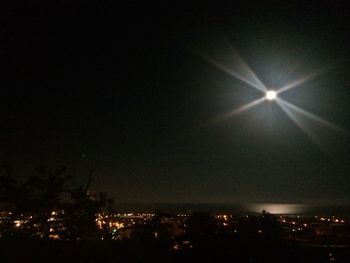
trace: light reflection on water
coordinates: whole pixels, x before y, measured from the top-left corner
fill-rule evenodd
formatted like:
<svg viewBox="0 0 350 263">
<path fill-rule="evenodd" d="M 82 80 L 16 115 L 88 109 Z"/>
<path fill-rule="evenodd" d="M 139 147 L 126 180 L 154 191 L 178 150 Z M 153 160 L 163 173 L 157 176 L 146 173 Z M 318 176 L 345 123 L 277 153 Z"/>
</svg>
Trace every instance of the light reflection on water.
<svg viewBox="0 0 350 263">
<path fill-rule="evenodd" d="M 248 212 L 259 213 L 263 211 L 270 212 L 268 213 L 275 214 L 299 214 L 305 212 L 307 209 L 306 205 L 302 204 L 285 204 L 265 203 L 257 204 L 249 204 L 244 207 Z"/>
</svg>

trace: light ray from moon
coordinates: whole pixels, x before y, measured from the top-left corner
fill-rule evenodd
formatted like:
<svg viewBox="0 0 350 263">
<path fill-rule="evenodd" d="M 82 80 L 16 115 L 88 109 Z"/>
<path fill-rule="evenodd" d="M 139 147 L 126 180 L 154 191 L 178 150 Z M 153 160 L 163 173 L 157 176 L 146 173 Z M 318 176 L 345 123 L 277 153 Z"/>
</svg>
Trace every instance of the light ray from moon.
<svg viewBox="0 0 350 263">
<path fill-rule="evenodd" d="M 294 81 L 282 87 L 278 90 L 276 91 L 277 93 L 278 94 L 286 91 L 299 86 L 313 79 L 318 76 L 322 73 L 330 68 L 331 67 L 328 67 L 323 69 L 305 76 L 304 77 Z"/>
<path fill-rule="evenodd" d="M 301 119 L 296 116 L 296 114 L 291 111 L 291 109 L 286 106 L 285 101 L 281 99 L 277 99 L 276 101 L 277 103 L 286 114 L 302 131 L 313 141 L 318 145 L 319 145 L 319 143 L 315 138 L 314 134 L 312 132 L 308 127 L 308 126 L 303 123 Z"/>
<path fill-rule="evenodd" d="M 264 97 L 261 98 L 256 100 L 255 100 L 240 107 L 221 116 L 212 122 L 215 123 L 216 123 L 224 121 L 227 119 L 245 111 L 261 103 L 267 99 Z"/>
<path fill-rule="evenodd" d="M 200 56 L 206 60 L 226 73 L 236 78 L 252 87 L 264 92 L 266 91 L 266 88 L 256 76 L 250 68 L 245 63 L 242 58 L 236 61 L 240 61 L 241 67 L 241 68 L 245 69 L 245 70 L 247 74 L 251 79 L 251 80 L 236 72 L 234 70 L 227 66 L 204 54 L 200 52 L 197 52 Z"/>
<path fill-rule="evenodd" d="M 262 98 L 255 100 L 247 104 L 246 104 L 239 108 L 234 110 L 228 114 L 231 116 L 238 114 L 251 108 L 259 104 L 264 101 L 265 101 L 265 97 L 262 97 Z"/>
<path fill-rule="evenodd" d="M 323 125 L 335 130 L 348 134 L 349 132 L 345 129 L 334 124 L 314 114 L 300 108 L 293 104 L 281 99 L 276 100 L 278 103 L 291 119 L 297 123 L 299 127 L 306 131 L 306 128 L 304 124 L 303 126 L 299 117 L 298 119 L 298 114 L 308 118 L 309 119 Z"/>
</svg>

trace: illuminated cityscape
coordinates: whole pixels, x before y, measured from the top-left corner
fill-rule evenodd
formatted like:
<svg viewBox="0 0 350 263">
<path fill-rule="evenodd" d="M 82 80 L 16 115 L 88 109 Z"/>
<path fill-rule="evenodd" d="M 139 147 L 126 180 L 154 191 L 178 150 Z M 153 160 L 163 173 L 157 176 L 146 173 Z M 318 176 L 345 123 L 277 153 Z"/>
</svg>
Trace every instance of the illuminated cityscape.
<svg viewBox="0 0 350 263">
<path fill-rule="evenodd" d="M 237 234 L 240 227 L 240 223 L 250 218 L 256 218 L 270 216 L 275 219 L 283 230 L 282 233 L 285 238 L 301 242 L 302 244 L 323 245 L 326 236 L 331 245 L 335 246 L 340 244 L 343 246 L 350 246 L 350 225 L 345 218 L 333 216 L 307 216 L 270 214 L 262 210 L 262 214 L 244 214 L 236 215 L 229 213 L 224 213 L 206 214 L 215 220 L 215 224 L 217 228 L 227 229 L 227 231 L 232 231 Z M 102 212 L 95 214 L 95 220 L 97 228 L 101 231 L 101 239 L 121 240 L 130 239 L 139 227 L 152 225 L 157 220 L 160 225 L 166 226 L 166 230 L 172 239 L 180 237 L 184 237 L 188 226 L 187 221 L 195 214 L 181 213 L 179 214 L 163 213 L 159 211 L 160 214 L 152 213 L 119 213 L 115 212 L 107 213 Z M 13 217 L 13 213 L 9 211 L 2 211 L 0 214 L 0 225 L 2 230 L 1 237 L 8 235 L 9 229 L 15 229 L 16 233 L 25 232 L 30 232 L 32 235 L 43 238 L 43 233 L 40 232 L 40 226 L 34 223 L 33 215 L 24 215 L 22 214 L 18 217 Z M 59 235 L 66 230 L 65 221 L 65 214 L 64 210 L 52 211 L 47 219 L 49 226 L 49 239 L 64 239 L 65 235 Z M 156 239 L 159 234 L 156 230 L 152 234 Z M 256 234 L 264 234 L 263 230 L 258 229 Z M 77 240 L 82 239 L 77 236 Z"/>
</svg>

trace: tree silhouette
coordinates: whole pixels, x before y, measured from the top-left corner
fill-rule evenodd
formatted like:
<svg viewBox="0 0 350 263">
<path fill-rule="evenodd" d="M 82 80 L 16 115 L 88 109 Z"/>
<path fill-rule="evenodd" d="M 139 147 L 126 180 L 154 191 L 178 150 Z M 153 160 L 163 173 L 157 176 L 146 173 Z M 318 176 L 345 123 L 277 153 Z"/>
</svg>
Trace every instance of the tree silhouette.
<svg viewBox="0 0 350 263">
<path fill-rule="evenodd" d="M 49 234 L 50 224 L 48 219 L 50 218 L 53 211 L 63 209 L 62 200 L 63 196 L 68 190 L 67 183 L 73 178 L 65 174 L 67 168 L 63 167 L 55 169 L 51 171 L 45 167 L 40 167 L 36 169 L 36 174 L 29 177 L 24 183 L 24 187 L 26 190 L 26 192 L 29 197 L 32 215 L 33 217 L 31 222 L 39 226 L 41 235 L 44 238 L 48 238 Z"/>
<path fill-rule="evenodd" d="M 48 238 L 50 234 L 50 230 L 52 223 L 50 219 L 55 211 L 64 211 L 64 216 L 61 218 L 64 222 L 65 227 L 64 231 L 60 236 L 67 239 L 94 239 L 99 237 L 103 233 L 98 229 L 95 221 L 96 215 L 104 209 L 107 213 L 113 204 L 113 199 L 108 199 L 106 194 L 101 192 L 97 194 L 96 198 L 92 198 L 88 194 L 88 190 L 90 186 L 94 170 L 90 170 L 88 177 L 88 181 L 85 186 L 73 187 L 69 187 L 68 183 L 72 182 L 72 176 L 66 175 L 66 168 L 62 167 L 52 170 L 45 167 L 39 167 L 34 175 L 29 176 L 24 182 L 18 182 L 12 175 L 12 169 L 8 166 L 2 164 L 0 178 L 0 203 L 7 205 L 12 213 L 6 231 L 14 233 L 16 231 L 22 230 L 25 228 L 16 229 L 13 223 L 15 219 L 26 216 L 32 218 L 25 224 L 29 225 L 26 230 L 30 236 L 39 235 L 43 238 Z"/>
<path fill-rule="evenodd" d="M 113 200 L 107 197 L 106 193 L 100 192 L 94 196 L 89 195 L 89 190 L 94 173 L 95 169 L 91 168 L 88 174 L 88 179 L 85 186 L 80 186 L 70 190 L 70 202 L 67 202 L 65 208 L 67 211 L 66 226 L 67 230 L 65 234 L 67 239 L 77 240 L 78 239 L 99 239 L 104 236 L 109 234 L 105 229 L 98 229 L 96 222 L 96 215 L 101 212 L 105 212 L 107 213 L 110 211 L 113 204 Z"/>
</svg>

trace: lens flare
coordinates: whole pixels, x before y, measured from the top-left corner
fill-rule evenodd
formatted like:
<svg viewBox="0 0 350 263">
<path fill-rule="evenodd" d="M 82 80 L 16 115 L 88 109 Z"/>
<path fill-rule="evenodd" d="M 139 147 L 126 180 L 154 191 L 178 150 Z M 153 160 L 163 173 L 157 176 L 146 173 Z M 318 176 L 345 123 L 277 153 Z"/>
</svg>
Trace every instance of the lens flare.
<svg viewBox="0 0 350 263">
<path fill-rule="evenodd" d="M 228 119 L 236 115 L 252 108 L 265 101 L 265 97 L 261 97 L 263 98 L 257 99 L 255 100 L 242 106 L 227 113 L 217 118 L 209 123 L 211 125 L 219 123 Z"/>
</svg>

